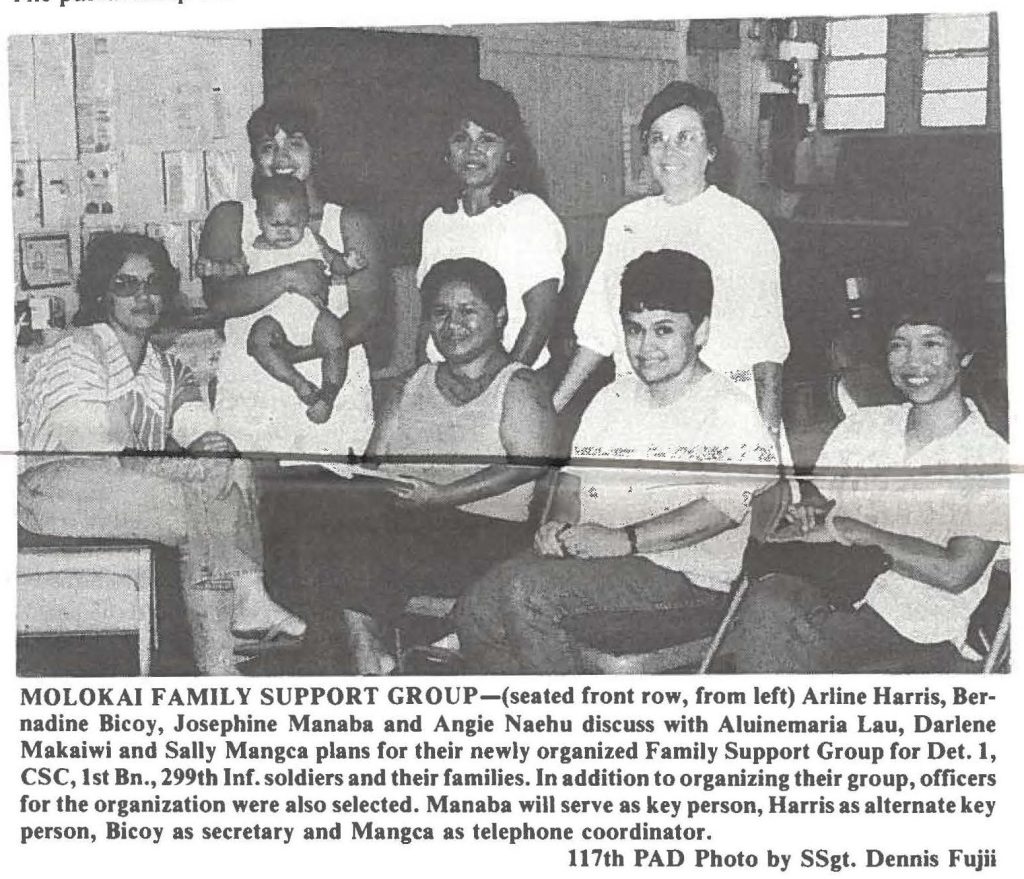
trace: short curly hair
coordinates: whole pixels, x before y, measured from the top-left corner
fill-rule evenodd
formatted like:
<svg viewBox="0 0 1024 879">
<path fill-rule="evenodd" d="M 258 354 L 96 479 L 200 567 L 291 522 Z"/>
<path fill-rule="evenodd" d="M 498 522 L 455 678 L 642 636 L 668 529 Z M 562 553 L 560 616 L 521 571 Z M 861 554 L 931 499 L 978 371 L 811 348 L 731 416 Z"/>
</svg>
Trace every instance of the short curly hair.
<svg viewBox="0 0 1024 879">
<path fill-rule="evenodd" d="M 715 156 L 719 153 L 724 132 L 724 119 L 722 110 L 716 95 L 709 90 L 688 82 L 676 80 L 669 83 L 654 96 L 643 109 L 639 125 L 641 138 L 646 152 L 649 132 L 656 120 L 665 114 L 680 107 L 690 107 L 700 116 L 708 148 Z"/>
<path fill-rule="evenodd" d="M 296 100 L 280 97 L 266 102 L 254 111 L 247 122 L 247 134 L 254 160 L 256 147 L 260 141 L 273 137 L 279 129 L 287 134 L 302 133 L 310 145 L 315 151 L 320 142 L 319 115 L 313 107 Z"/>
<path fill-rule="evenodd" d="M 444 259 L 434 264 L 426 274 L 421 284 L 421 297 L 425 314 L 445 285 L 455 282 L 460 282 L 465 284 L 496 313 L 507 306 L 507 290 L 504 280 L 499 272 L 488 264 L 475 258 L 465 257 L 454 259 Z"/>
<path fill-rule="evenodd" d="M 703 260 L 688 252 L 670 249 L 648 251 L 627 263 L 621 279 L 620 315 L 651 310 L 660 310 L 687 314 L 695 327 L 710 316 L 713 298 L 713 282 L 711 269 Z"/>
</svg>

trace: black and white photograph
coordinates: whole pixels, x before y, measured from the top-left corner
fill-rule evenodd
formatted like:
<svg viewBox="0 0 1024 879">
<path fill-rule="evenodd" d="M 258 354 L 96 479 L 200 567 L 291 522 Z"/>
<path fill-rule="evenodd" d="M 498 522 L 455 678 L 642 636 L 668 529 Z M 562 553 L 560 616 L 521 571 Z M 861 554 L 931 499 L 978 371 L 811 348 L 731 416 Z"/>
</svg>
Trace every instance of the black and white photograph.
<svg viewBox="0 0 1024 879">
<path fill-rule="evenodd" d="M 719 876 L 1022 876 L 1020 712 L 1011 654 L 1011 531 L 1021 523 L 1019 302 L 1006 290 L 1019 278 L 1017 40 L 1024 16 L 1004 2 L 719 4 L 381 3 L 359 6 L 319 0 L 5 0 L 0 129 L 9 131 L 11 207 L 0 210 L 15 302 L 0 416 L 9 517 L 0 527 L 9 604 L 0 691 L 6 708 L 2 856 L 12 872 L 83 877 L 324 871 L 446 879 L 482 869 L 496 879 L 665 868 Z"/>
<path fill-rule="evenodd" d="M 817 16 L 359 28 L 339 27 L 15 34 L 9 41 L 18 450 L 17 676 L 404 676 L 1000 672 L 1009 670 L 1009 423 L 999 52 L 1015 38 L 992 12 L 827 16 Z"/>
</svg>

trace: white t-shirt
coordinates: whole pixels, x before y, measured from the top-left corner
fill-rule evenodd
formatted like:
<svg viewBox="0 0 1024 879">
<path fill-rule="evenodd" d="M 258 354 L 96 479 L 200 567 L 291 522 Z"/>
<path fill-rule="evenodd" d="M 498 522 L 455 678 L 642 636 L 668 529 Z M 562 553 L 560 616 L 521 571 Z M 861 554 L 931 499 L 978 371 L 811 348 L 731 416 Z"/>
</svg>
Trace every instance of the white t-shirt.
<svg viewBox="0 0 1024 879">
<path fill-rule="evenodd" d="M 622 375 L 631 371 L 624 348 L 619 311 L 622 274 L 627 264 L 644 252 L 671 249 L 692 253 L 707 263 L 713 275 L 714 289 L 709 341 L 700 354 L 703 361 L 714 370 L 724 373 L 748 369 L 760 362 L 783 363 L 791 350 L 784 322 L 779 269 L 781 256 L 773 233 L 761 215 L 742 202 L 710 185 L 703 193 L 683 205 L 671 205 L 661 196 L 650 196 L 625 206 L 608 219 L 600 256 L 579 309 L 575 327 L 578 342 L 598 354 L 615 357 L 617 371 Z"/>
<path fill-rule="evenodd" d="M 661 407 L 652 400 L 647 387 L 633 374 L 621 376 L 599 393 L 585 412 L 573 444 L 573 463 L 568 470 L 580 478 L 581 521 L 619 527 L 654 517 L 703 498 L 740 525 L 692 546 L 642 554 L 659 566 L 684 573 L 694 584 L 717 591 L 727 591 L 740 572 L 749 532 L 747 511 L 752 493 L 774 479 L 777 465 L 774 445 L 752 401 L 723 376 L 711 371 L 674 402 Z M 728 472 L 728 468 L 685 467 L 689 465 L 743 465 L 744 472 Z M 592 459 L 591 466 L 581 466 L 580 459 Z M 622 461 L 622 466 L 609 466 L 609 461 Z"/>
<path fill-rule="evenodd" d="M 460 203 L 455 213 L 445 213 L 440 207 L 430 214 L 423 225 L 421 258 L 416 277 L 419 285 L 431 267 L 443 259 L 471 257 L 487 263 L 499 272 L 506 284 L 508 320 L 503 340 L 507 350 L 513 345 L 526 319 L 523 295 L 542 281 L 556 278 L 560 289 L 564 278 L 563 257 L 566 250 L 566 236 L 560 220 L 538 196 L 526 192 L 499 207 L 491 207 L 476 216 L 468 216 Z M 442 360 L 431 339 L 428 343 L 428 355 L 433 362 Z M 532 366 L 539 367 L 548 360 L 546 346 Z"/>
<path fill-rule="evenodd" d="M 971 413 L 954 431 L 908 456 L 904 440 L 910 404 L 862 408 L 852 413 L 833 431 L 819 457 L 816 468 L 893 468 L 897 473 L 838 476 L 834 483 L 815 478 L 823 493 L 836 499 L 835 512 L 892 532 L 915 537 L 944 546 L 954 537 L 973 537 L 1004 543 L 1009 541 L 1007 464 L 1009 447 L 985 422 L 972 402 L 967 400 Z M 864 600 L 904 637 L 918 643 L 952 642 L 960 648 L 966 636 L 969 618 L 985 594 L 991 571 L 991 564 L 974 584 L 956 595 L 889 570 L 874 580 Z M 948 467 L 953 471 L 946 474 L 914 475 L 912 470 L 924 467 Z M 973 466 L 983 472 L 966 471 Z"/>
</svg>

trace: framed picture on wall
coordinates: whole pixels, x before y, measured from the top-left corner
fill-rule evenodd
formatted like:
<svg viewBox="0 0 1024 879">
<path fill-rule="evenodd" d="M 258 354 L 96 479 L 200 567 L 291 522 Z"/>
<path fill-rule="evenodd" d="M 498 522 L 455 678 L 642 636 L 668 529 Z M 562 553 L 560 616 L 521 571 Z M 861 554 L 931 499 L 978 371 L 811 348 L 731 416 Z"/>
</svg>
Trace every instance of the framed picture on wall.
<svg viewBox="0 0 1024 879">
<path fill-rule="evenodd" d="M 72 268 L 70 235 L 66 233 L 32 233 L 19 236 L 19 252 L 21 271 L 21 283 L 23 289 L 39 289 L 69 286 L 72 282 Z"/>
<path fill-rule="evenodd" d="M 624 194 L 628 197 L 638 197 L 652 194 L 653 181 L 648 163 L 645 158 L 639 125 L 640 109 L 628 104 L 623 107 L 621 118 L 621 135 L 622 141 Z"/>
</svg>

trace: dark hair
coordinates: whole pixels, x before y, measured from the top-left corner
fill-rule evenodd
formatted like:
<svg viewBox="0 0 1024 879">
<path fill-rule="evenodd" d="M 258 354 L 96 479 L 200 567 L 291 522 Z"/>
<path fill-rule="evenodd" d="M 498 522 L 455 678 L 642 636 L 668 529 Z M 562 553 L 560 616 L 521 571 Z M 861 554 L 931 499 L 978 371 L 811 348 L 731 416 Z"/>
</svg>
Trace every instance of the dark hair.
<svg viewBox="0 0 1024 879">
<path fill-rule="evenodd" d="M 886 311 L 887 338 L 891 338 L 898 328 L 905 325 L 918 326 L 925 325 L 938 327 L 948 332 L 966 353 L 975 353 L 979 341 L 977 321 L 971 307 L 968 295 L 972 288 L 972 281 L 962 273 L 942 273 L 923 271 L 890 283 L 887 297 L 889 301 Z"/>
<path fill-rule="evenodd" d="M 290 175 L 282 175 L 278 174 L 267 177 L 261 177 L 254 180 L 253 185 L 253 194 L 258 206 L 264 201 L 277 200 L 298 201 L 309 211 L 307 188 L 305 183 Z"/>
<path fill-rule="evenodd" d="M 163 302 L 161 322 L 169 322 L 188 311 L 180 292 L 178 272 L 171 263 L 167 250 L 161 241 L 134 233 L 115 232 L 94 235 L 88 245 L 78 282 L 79 308 L 73 319 L 74 326 L 85 326 L 105 322 L 109 317 L 108 298 L 112 281 L 129 257 L 136 255 L 148 258 L 153 267 Z"/>
<path fill-rule="evenodd" d="M 443 286 L 454 282 L 465 283 L 496 313 L 507 305 L 507 292 L 505 283 L 499 272 L 488 264 L 480 260 L 467 257 L 463 258 L 442 260 L 434 264 L 423 279 L 420 288 L 424 314 L 437 297 Z"/>
<path fill-rule="evenodd" d="M 708 148 L 717 159 L 724 131 L 724 121 L 721 107 L 715 94 L 711 91 L 688 82 L 674 80 L 664 87 L 647 103 L 642 112 L 639 126 L 641 139 L 646 152 L 649 132 L 656 120 L 666 113 L 681 107 L 690 107 L 700 116 Z"/>
<path fill-rule="evenodd" d="M 476 80 L 457 93 L 449 107 L 448 118 L 448 135 L 467 122 L 474 122 L 485 130 L 501 136 L 506 142 L 509 158 L 491 193 L 492 204 L 498 206 L 508 203 L 518 194 L 529 192 L 543 196 L 543 188 L 533 146 L 527 134 L 518 103 L 512 94 L 494 82 L 487 80 Z M 462 183 L 456 179 L 452 191 L 441 205 L 445 213 L 457 212 Z"/>
<path fill-rule="evenodd" d="M 620 315 L 648 310 L 661 310 L 687 314 L 695 327 L 710 315 L 713 296 L 713 283 L 711 270 L 704 261 L 690 253 L 677 250 L 664 249 L 655 252 L 647 251 L 627 264 L 621 279 Z"/>
<path fill-rule="evenodd" d="M 256 159 L 256 145 L 264 139 L 273 138 L 279 129 L 288 134 L 302 133 L 313 149 L 317 148 L 320 136 L 317 112 L 311 107 L 298 101 L 286 98 L 276 98 L 266 102 L 254 111 L 247 123 L 247 134 L 253 159 Z"/>
</svg>

